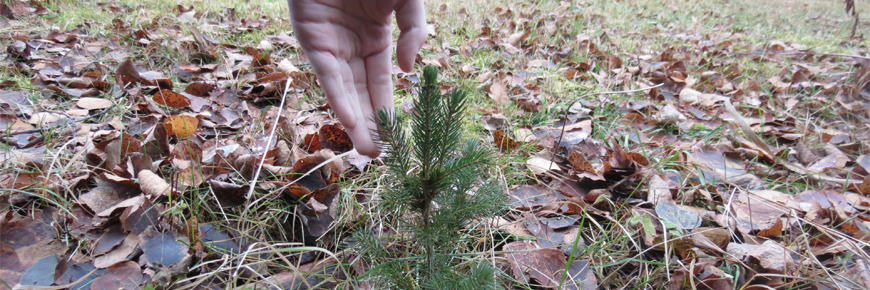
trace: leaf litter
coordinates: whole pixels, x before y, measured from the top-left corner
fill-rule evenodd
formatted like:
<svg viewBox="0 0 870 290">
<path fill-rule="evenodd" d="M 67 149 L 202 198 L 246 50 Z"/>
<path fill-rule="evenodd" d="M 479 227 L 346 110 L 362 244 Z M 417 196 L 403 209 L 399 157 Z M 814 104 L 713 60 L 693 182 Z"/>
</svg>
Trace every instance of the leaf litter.
<svg viewBox="0 0 870 290">
<path fill-rule="evenodd" d="M 506 190 L 512 201 L 500 218 L 489 223 L 500 238 L 480 252 L 492 253 L 510 285 L 536 288 L 609 289 L 643 285 L 672 289 L 780 288 L 806 284 L 818 289 L 870 288 L 866 251 L 870 230 L 870 163 L 867 126 L 870 73 L 866 42 L 854 35 L 837 45 L 851 54 L 824 53 L 795 42 L 752 38 L 751 31 L 724 23 L 712 29 L 655 23 L 647 35 L 605 29 L 589 36 L 559 24 L 579 21 L 605 26 L 610 17 L 582 4 L 554 3 L 544 9 L 531 4 L 514 5 L 508 2 L 470 8 L 453 3 L 431 8 L 431 37 L 417 62 L 443 68 L 449 86 L 473 86 L 481 94 L 474 115 L 481 123 L 480 138 L 490 140 L 520 178 Z M 1 163 L 0 180 L 0 279 L 8 285 L 84 287 L 94 289 L 244 285 L 291 285 L 313 281 L 308 272 L 332 273 L 323 288 L 356 273 L 337 271 L 334 259 L 352 261 L 344 234 L 362 217 L 380 222 L 365 209 L 377 200 L 378 161 L 356 154 L 346 132 L 323 104 L 317 84 L 284 15 L 271 17 L 256 9 L 244 17 L 234 9 L 215 11 L 180 4 L 170 12 L 175 20 L 145 22 L 132 28 L 128 12 L 142 10 L 141 4 L 95 3 L 95 9 L 114 19 L 101 28 L 115 33 L 109 38 L 81 29 L 20 30 L 43 16 L 61 14 L 40 1 L 0 3 L 0 28 L 10 32 L 1 66 L 12 74 L 0 86 Z M 419 77 L 399 72 L 395 85 L 399 99 L 415 92 Z M 263 33 L 262 41 L 247 46 L 227 40 L 232 33 Z M 461 30 L 460 41 L 435 43 L 432 39 Z M 250 178 L 262 167 L 261 180 L 250 197 Z M 662 47 L 645 45 L 653 34 L 668 39 Z M 324 251 L 277 251 L 304 245 L 321 247 Z M 271 262 L 259 269 L 249 265 L 276 258 L 292 271 Z M 290 102 L 279 117 L 276 105 L 284 97 Z M 488 55 L 493 61 L 474 62 L 475 53 Z M 625 37 L 637 39 L 642 45 L 624 45 Z M 461 28 L 451 27 L 448 20 L 462 18 Z M 275 139 L 267 133 L 278 125 Z M 691 17 L 715 17 L 713 12 Z"/>
</svg>

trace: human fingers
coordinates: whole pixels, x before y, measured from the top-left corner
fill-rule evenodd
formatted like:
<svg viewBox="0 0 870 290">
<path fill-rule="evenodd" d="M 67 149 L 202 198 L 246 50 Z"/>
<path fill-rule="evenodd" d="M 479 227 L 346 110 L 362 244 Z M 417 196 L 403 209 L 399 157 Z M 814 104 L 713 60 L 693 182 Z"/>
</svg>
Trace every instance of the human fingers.
<svg viewBox="0 0 870 290">
<path fill-rule="evenodd" d="M 321 86 L 326 94 L 327 100 L 333 110 L 345 128 L 352 129 L 358 127 L 358 119 L 355 111 L 348 99 L 347 92 L 341 66 L 338 59 L 336 59 L 332 53 L 319 51 L 306 51 L 307 55 Z"/>
<path fill-rule="evenodd" d="M 372 157 L 376 157 L 380 154 L 380 150 L 374 142 L 372 136 L 373 131 L 377 128 L 375 124 L 372 120 L 372 106 L 367 81 L 367 77 L 373 77 L 366 74 L 365 61 L 361 58 L 354 58 L 348 61 L 349 69 L 352 74 L 358 101 L 360 114 L 360 119 L 357 127 L 348 132 L 354 142 L 354 147 L 357 149 L 358 153 Z"/>
<path fill-rule="evenodd" d="M 391 49 L 388 47 L 382 51 L 371 55 L 365 58 L 365 73 L 367 77 L 367 84 L 372 110 L 384 109 L 391 113 L 394 109 L 394 104 L 391 57 Z"/>
<path fill-rule="evenodd" d="M 356 149 L 359 153 L 369 155 L 376 151 L 375 146 L 368 128 L 365 124 L 365 118 L 361 110 L 360 101 L 353 75 L 352 69 L 347 61 L 339 61 L 342 75 L 342 79 L 344 83 L 345 93 L 347 97 L 346 102 L 353 111 L 356 126 L 352 127 L 345 126 L 347 132 Z M 339 119 L 343 123 L 346 121 Z"/>
<path fill-rule="evenodd" d="M 425 9 L 422 0 L 408 0 L 404 1 L 400 1 L 400 6 L 396 10 L 396 19 L 398 26 L 401 31 L 397 43 L 397 49 L 396 51 L 398 64 L 402 70 L 409 72 L 413 69 L 413 65 L 416 58 L 417 53 L 424 43 L 427 37 L 425 17 Z"/>
</svg>

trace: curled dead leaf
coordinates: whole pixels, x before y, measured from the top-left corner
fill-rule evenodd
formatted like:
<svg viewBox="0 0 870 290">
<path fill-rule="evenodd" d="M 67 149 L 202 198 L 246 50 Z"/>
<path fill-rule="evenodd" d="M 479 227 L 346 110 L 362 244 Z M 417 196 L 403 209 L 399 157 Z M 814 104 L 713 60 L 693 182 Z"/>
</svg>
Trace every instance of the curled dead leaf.
<svg viewBox="0 0 870 290">
<path fill-rule="evenodd" d="M 141 190 L 147 195 L 152 197 L 156 197 L 163 196 L 169 194 L 171 187 L 165 180 L 149 170 L 145 169 L 138 173 L 139 182 Z"/>
</svg>

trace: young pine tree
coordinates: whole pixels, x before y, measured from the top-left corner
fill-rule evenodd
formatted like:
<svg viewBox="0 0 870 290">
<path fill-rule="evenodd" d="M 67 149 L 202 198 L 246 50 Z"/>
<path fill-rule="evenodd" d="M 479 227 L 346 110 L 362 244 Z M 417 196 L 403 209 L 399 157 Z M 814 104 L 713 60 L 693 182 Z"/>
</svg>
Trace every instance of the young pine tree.
<svg viewBox="0 0 870 290">
<path fill-rule="evenodd" d="M 405 128 L 405 120 L 382 110 L 376 113 L 375 120 L 379 127 L 378 137 L 387 154 L 384 161 L 388 168 L 388 188 L 382 193 L 380 205 L 387 212 L 395 214 L 403 238 L 398 240 L 399 249 L 385 247 L 382 238 L 366 232 L 360 235 L 361 254 L 370 266 L 375 282 L 394 289 L 497 289 L 496 269 L 490 264 L 464 260 L 455 253 L 462 245 L 465 225 L 493 216 L 503 208 L 505 197 L 497 183 L 488 174 L 492 158 L 491 151 L 474 140 L 464 137 L 462 127 L 466 96 L 465 92 L 457 90 L 443 97 L 437 79 L 439 70 L 430 66 L 424 69 L 422 88 L 414 104 L 415 112 L 410 115 L 411 130 Z"/>
</svg>

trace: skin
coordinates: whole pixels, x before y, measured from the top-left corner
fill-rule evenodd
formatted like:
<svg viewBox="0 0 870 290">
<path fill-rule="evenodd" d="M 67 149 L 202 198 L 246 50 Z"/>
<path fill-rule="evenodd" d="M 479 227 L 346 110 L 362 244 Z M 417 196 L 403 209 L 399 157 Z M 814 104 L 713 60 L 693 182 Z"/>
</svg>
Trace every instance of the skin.
<svg viewBox="0 0 870 290">
<path fill-rule="evenodd" d="M 401 32 L 396 47 L 397 62 L 404 72 L 411 72 L 417 53 L 427 38 L 424 7 L 422 0 L 288 0 L 293 28 L 300 45 L 307 56 L 332 108 L 349 135 L 358 153 L 376 158 L 381 152 L 371 136 L 377 127 L 372 119 L 374 109 L 384 108 L 390 111 L 394 111 L 392 71 L 392 19 L 394 11 L 397 24 Z"/>
</svg>

